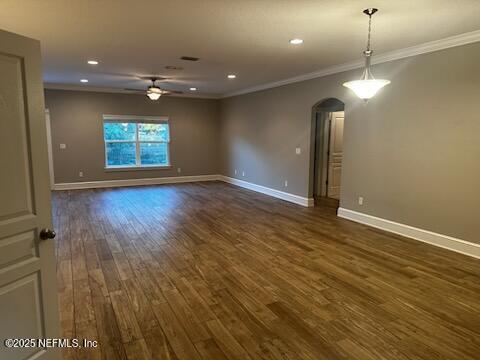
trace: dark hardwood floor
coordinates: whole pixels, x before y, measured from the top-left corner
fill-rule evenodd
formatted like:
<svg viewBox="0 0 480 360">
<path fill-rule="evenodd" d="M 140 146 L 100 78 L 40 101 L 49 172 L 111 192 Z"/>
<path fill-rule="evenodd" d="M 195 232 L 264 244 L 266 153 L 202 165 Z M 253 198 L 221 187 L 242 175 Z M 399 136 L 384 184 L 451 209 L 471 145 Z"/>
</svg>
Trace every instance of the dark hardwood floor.
<svg viewBox="0 0 480 360">
<path fill-rule="evenodd" d="M 305 208 L 219 182 L 203 183 L 55 192 L 53 196 L 55 225 L 57 236 L 58 281 L 63 337 L 97 339 L 100 345 L 95 349 L 64 349 L 65 359 L 340 359 L 480 359 L 480 261 L 455 253 L 337 218 L 332 207 Z"/>
</svg>

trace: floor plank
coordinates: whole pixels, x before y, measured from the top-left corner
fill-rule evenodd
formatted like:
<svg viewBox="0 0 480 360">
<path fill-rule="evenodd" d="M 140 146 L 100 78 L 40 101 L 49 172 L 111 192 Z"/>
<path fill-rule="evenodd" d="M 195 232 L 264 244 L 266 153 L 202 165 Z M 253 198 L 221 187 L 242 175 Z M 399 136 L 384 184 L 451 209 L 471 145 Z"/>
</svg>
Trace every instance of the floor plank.
<svg viewBox="0 0 480 360">
<path fill-rule="evenodd" d="M 476 359 L 480 353 L 480 261 L 436 247 L 338 218 L 332 206 L 321 204 L 314 208 L 305 208 L 219 182 L 53 192 L 54 223 L 57 234 L 56 253 L 62 337 L 77 337 L 100 341 L 97 349 L 62 349 L 65 359 L 320 359 Z"/>
</svg>

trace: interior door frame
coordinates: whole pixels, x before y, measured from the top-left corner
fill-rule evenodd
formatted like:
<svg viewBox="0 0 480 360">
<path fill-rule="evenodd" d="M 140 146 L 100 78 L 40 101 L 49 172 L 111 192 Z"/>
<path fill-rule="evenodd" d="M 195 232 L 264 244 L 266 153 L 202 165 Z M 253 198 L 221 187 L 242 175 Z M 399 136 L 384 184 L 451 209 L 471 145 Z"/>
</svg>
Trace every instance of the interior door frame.
<svg viewBox="0 0 480 360">
<path fill-rule="evenodd" d="M 332 112 L 324 111 L 318 111 L 315 115 L 315 133 L 314 142 L 315 140 L 314 149 L 315 149 L 314 156 L 314 180 L 313 197 L 328 197 L 328 187 L 327 183 L 328 179 L 329 158 L 328 154 L 330 146 L 331 134 L 331 128 Z M 319 187 L 320 187 L 320 194 L 317 193 Z M 319 182 L 320 186 L 317 186 Z"/>
<path fill-rule="evenodd" d="M 332 112 L 324 112 L 328 115 L 324 119 L 323 129 L 324 133 L 322 153 L 322 157 L 321 162 L 322 162 L 321 191 L 321 197 L 329 197 L 328 189 L 329 177 L 330 156 L 329 155 L 331 138 L 332 122 Z"/>
<path fill-rule="evenodd" d="M 312 105 L 311 109 L 310 142 L 310 157 L 308 194 L 309 198 L 316 198 L 316 176 L 317 132 L 317 113 L 323 112 L 328 113 L 339 111 L 343 111 L 346 118 L 348 116 L 346 102 L 340 97 L 326 97 Z M 325 195 L 320 195 L 320 197 L 326 197 L 326 193 Z M 328 162 L 325 162 L 327 165 L 328 170 Z"/>
<path fill-rule="evenodd" d="M 328 141 L 324 144 L 328 146 L 327 151 L 327 162 L 326 160 L 327 168 L 327 172 L 326 193 L 326 197 L 334 199 L 338 199 L 332 196 L 333 195 L 329 192 L 329 188 L 333 179 L 329 178 L 332 176 L 333 178 L 333 173 L 330 173 L 330 166 L 335 166 L 336 162 L 331 160 L 337 156 L 331 145 L 335 146 L 336 139 L 332 139 L 336 135 L 337 127 L 339 126 L 336 119 L 341 118 L 345 119 L 345 110 L 340 110 L 338 111 L 334 111 L 328 112 Z M 343 148 L 341 154 L 340 164 L 344 163 L 343 162 Z M 342 145 L 343 143 L 343 135 L 344 129 L 342 124 Z M 343 113 L 343 116 L 335 115 L 339 113 Z M 339 188 L 341 190 L 341 182 Z M 338 197 L 339 200 L 340 195 L 339 193 Z M 332 145 L 332 141 L 334 142 Z"/>
</svg>

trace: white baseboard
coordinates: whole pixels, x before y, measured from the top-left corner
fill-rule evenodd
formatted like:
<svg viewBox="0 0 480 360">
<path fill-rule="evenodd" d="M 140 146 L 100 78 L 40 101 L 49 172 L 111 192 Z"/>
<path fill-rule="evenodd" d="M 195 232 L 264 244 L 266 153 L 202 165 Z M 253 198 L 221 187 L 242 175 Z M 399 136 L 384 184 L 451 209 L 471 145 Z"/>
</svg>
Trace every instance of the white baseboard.
<svg viewBox="0 0 480 360">
<path fill-rule="evenodd" d="M 151 185 L 168 184 L 194 182 L 207 181 L 222 181 L 245 188 L 287 201 L 307 207 L 314 205 L 314 198 L 307 198 L 292 194 L 273 189 L 259 185 L 221 175 L 199 175 L 197 176 L 165 177 L 161 178 L 151 178 L 120 180 L 92 181 L 88 182 L 62 183 L 54 184 L 52 190 L 72 190 L 81 189 L 100 188 L 117 187 L 132 186 Z"/>
<path fill-rule="evenodd" d="M 219 180 L 219 175 L 199 175 L 195 176 L 166 177 L 160 178 L 146 178 L 122 180 L 93 181 L 87 182 L 63 183 L 54 184 L 52 190 L 68 190 L 81 189 L 98 188 L 117 187 L 130 186 L 153 185 L 163 184 L 184 183 L 190 182 L 211 181 Z"/>
<path fill-rule="evenodd" d="M 150 185 L 182 183 L 206 181 L 222 181 L 303 206 L 310 207 L 314 205 L 314 199 L 300 196 L 237 179 L 221 175 L 199 175 L 197 176 L 190 176 L 136 179 L 82 182 L 70 183 L 59 183 L 54 185 L 52 190 L 66 190 L 99 188 Z M 403 224 L 366 214 L 343 208 L 338 208 L 338 216 L 350 220 L 430 244 L 470 256 L 476 258 L 480 258 L 480 244 L 477 244 L 456 238 Z"/>
<path fill-rule="evenodd" d="M 437 246 L 473 257 L 480 258 L 480 244 L 477 244 L 470 242 L 445 235 L 436 233 L 426 230 L 395 222 L 381 218 L 343 208 L 338 208 L 338 216 L 350 220 L 377 228 L 400 235 Z"/>
<path fill-rule="evenodd" d="M 314 198 L 308 198 L 277 190 L 263 186 L 241 180 L 221 175 L 219 175 L 219 180 L 238 186 L 261 193 L 290 202 L 307 207 L 313 206 L 314 202 Z"/>
</svg>

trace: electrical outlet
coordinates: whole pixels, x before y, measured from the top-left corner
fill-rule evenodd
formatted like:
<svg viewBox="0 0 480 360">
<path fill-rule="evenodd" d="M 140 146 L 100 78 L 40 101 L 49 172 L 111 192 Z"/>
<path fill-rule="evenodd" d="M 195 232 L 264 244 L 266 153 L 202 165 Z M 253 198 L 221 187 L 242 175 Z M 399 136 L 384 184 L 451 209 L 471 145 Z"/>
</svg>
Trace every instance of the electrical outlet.
<svg viewBox="0 0 480 360">
<path fill-rule="evenodd" d="M 358 203 L 359 205 L 363 205 L 363 199 L 364 201 L 363 197 L 359 197 L 358 199 Z"/>
<path fill-rule="evenodd" d="M 177 172 L 180 173 L 181 173 L 181 168 L 177 168 Z"/>
<path fill-rule="evenodd" d="M 79 173 L 79 177 L 83 177 L 83 171 L 80 171 Z"/>
<path fill-rule="evenodd" d="M 288 187 L 288 180 L 285 180 L 284 185 L 286 187 Z"/>
<path fill-rule="evenodd" d="M 245 171 L 242 171 L 242 175 L 244 178 L 245 174 Z"/>
<path fill-rule="evenodd" d="M 295 149 L 297 155 L 301 154 L 301 148 L 299 147 L 297 147 L 296 150 Z"/>
<path fill-rule="evenodd" d="M 66 149 L 66 144 L 61 143 L 60 145 L 59 143 L 59 148 L 62 149 Z"/>
</svg>

